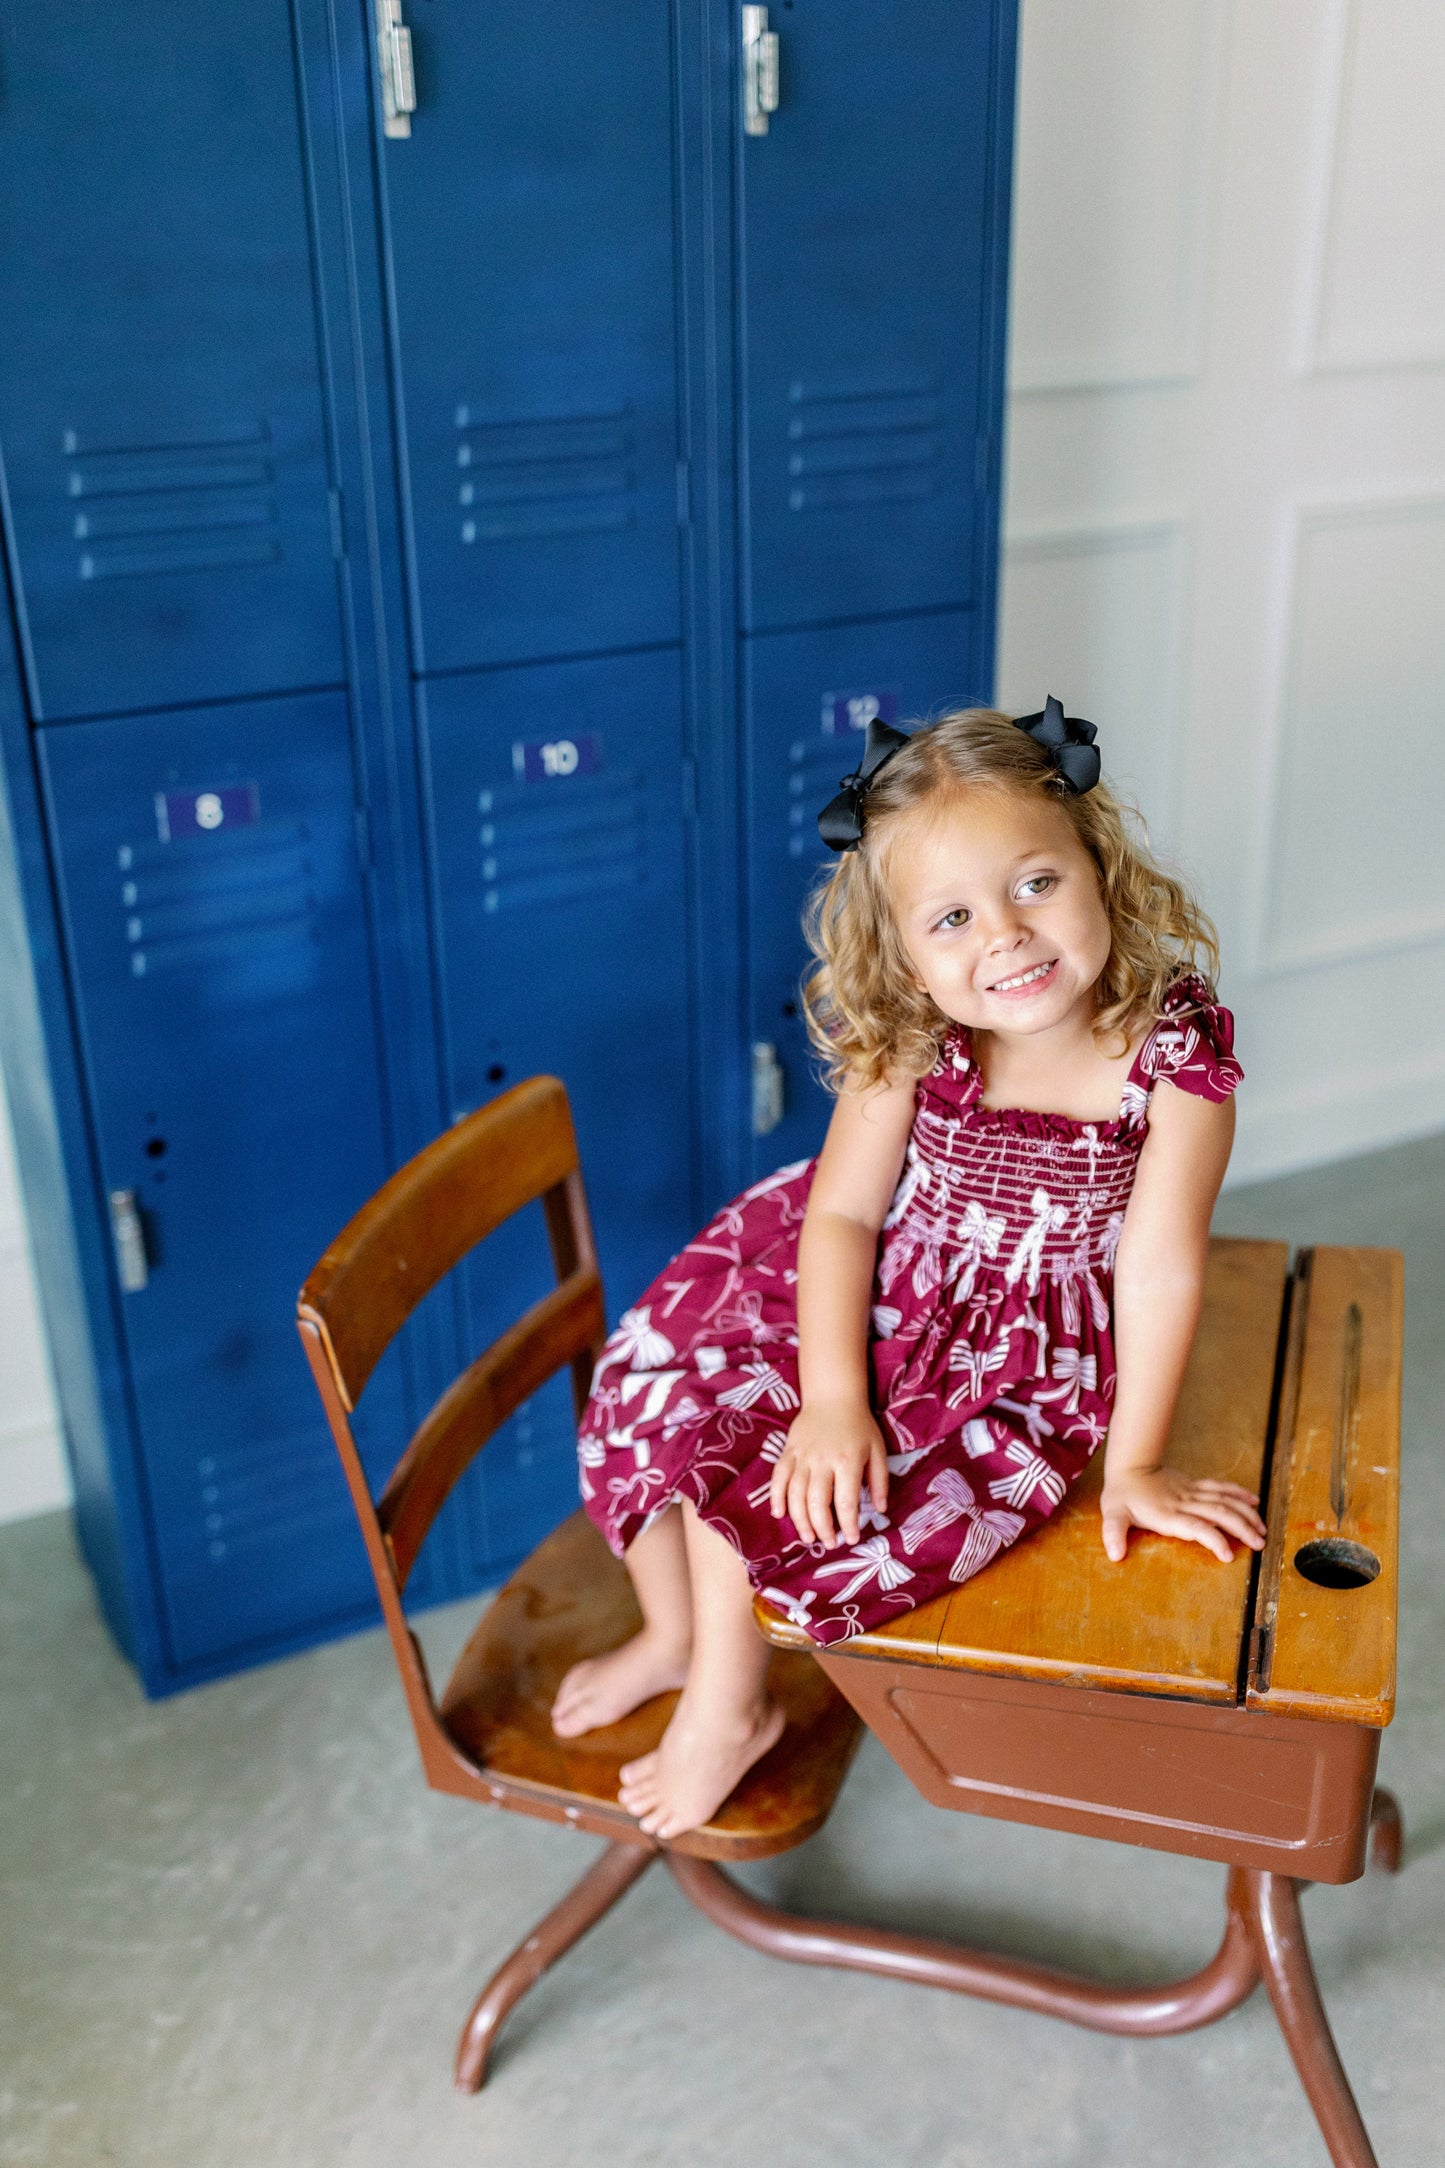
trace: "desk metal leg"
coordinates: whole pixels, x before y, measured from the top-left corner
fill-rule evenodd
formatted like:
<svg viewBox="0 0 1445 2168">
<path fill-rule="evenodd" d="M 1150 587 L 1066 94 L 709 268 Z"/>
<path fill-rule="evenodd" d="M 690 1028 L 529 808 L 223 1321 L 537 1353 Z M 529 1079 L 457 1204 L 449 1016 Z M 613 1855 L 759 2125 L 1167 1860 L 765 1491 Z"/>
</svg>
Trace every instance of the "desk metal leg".
<svg viewBox="0 0 1445 2168">
<path fill-rule="evenodd" d="M 1318 1989 L 1299 1907 L 1299 1886 L 1289 1877 L 1249 1869 L 1245 1874 L 1249 1918 L 1266 1987 L 1303 2087 L 1313 2108 L 1335 2168 L 1377 2168 L 1376 2157 L 1336 2049 Z"/>
<path fill-rule="evenodd" d="M 942 1988 L 1059 2017 L 1096 2030 L 1135 2035 L 1160 2035 L 1186 2031 L 1219 2019 L 1243 2002 L 1258 1982 L 1259 1972 L 1242 1869 L 1229 1872 L 1225 1934 L 1216 1955 L 1194 1975 L 1159 1987 L 1123 1988 L 937 1939 L 795 1916 L 752 1897 L 714 1863 L 668 1850 L 663 1857 L 688 1899 L 717 1926 L 758 1950 L 787 1961 L 865 1971 Z"/>
</svg>

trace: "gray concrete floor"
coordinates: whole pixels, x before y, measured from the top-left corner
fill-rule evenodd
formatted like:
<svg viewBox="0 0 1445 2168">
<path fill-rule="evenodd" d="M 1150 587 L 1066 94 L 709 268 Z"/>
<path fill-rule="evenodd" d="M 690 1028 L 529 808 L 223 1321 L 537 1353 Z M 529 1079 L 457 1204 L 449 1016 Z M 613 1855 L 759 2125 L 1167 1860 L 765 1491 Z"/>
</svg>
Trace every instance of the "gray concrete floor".
<svg viewBox="0 0 1445 2168">
<path fill-rule="evenodd" d="M 551 1828 L 426 1793 L 384 1644 L 374 1633 L 152 1707 L 103 1634 L 63 1516 L 46 1516 L 0 1532 L 0 2162 L 83 2168 L 709 2168 L 758 2159 L 775 2168 L 1083 2168 L 1244 2162 L 1316 2168 L 1327 2159 L 1262 1995 L 1215 2029 L 1174 2041 L 1127 2043 L 925 1990 L 775 1965 L 723 1939 L 655 1872 L 545 1981 L 512 2020 L 486 2093 L 458 2100 L 448 2082 L 454 2034 L 484 1975 L 577 1875 L 594 1845 Z M 1445 1137 L 1227 1196 L 1218 1217 L 1223 1231 L 1403 1246 L 1409 1275 L 1401 1698 L 1380 1771 L 1402 1798 L 1409 1832 L 1406 1873 L 1310 1894 L 1306 1908 L 1318 1967 L 1342 2052 L 1386 2168 L 1440 2161 L 1445 2027 L 1445 1749 L 1441 1726 L 1445 1462 L 1437 1443 L 1445 1375 Z M 749 1879 L 799 1907 L 927 1926 L 1122 1978 L 1160 1977 L 1201 1962 L 1219 1932 L 1221 1868 L 932 1811 L 870 1743 L 822 1835 Z M 456 1643 L 468 1622 L 455 1610 L 427 1622 L 429 1640 Z"/>
</svg>

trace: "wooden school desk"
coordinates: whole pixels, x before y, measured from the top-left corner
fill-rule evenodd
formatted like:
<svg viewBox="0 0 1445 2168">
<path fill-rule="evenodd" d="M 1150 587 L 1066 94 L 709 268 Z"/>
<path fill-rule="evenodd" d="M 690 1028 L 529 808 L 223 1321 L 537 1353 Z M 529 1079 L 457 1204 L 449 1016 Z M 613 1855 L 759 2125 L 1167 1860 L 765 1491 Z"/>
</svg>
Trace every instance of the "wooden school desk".
<svg viewBox="0 0 1445 2168">
<path fill-rule="evenodd" d="M 1099 1836 L 1227 1864 L 1225 1935 L 1216 1956 L 1193 1977 L 1162 1988 L 1123 1991 L 937 1942 L 790 1918 L 759 1905 L 742 1916 L 731 1892 L 717 1922 L 782 1957 L 882 1971 L 1052 2013 L 1102 2030 L 1142 2034 L 1182 2031 L 1226 2014 L 1263 1979 L 1334 2162 L 1359 2168 L 1375 2159 L 1330 2034 L 1313 1975 L 1297 1898 L 1301 1882 L 1343 1883 L 1361 1874 L 1372 1825 L 1378 1863 L 1399 1866 L 1399 1810 L 1374 1784 L 1381 1730 L 1393 1715 L 1403 1265 L 1394 1251 L 1320 1248 L 1291 1264 L 1284 1245 L 1219 1239 L 1211 1247 L 1205 1309 L 1175 1426 L 1170 1457 L 1185 1471 L 1259 1486 L 1268 1527 L 1267 1549 L 1223 1565 L 1196 1546 L 1133 1534 L 1126 1564 L 1111 1564 L 1101 1548 L 1098 1508 L 1102 1458 L 1048 1526 L 959 1590 L 818 1658 L 825 1671 L 927 1799 L 944 1808 Z M 762 1629 L 780 1649 L 811 1646 L 797 1628 L 759 1604 Z M 696 1901 L 708 1909 L 698 1861 L 668 1861 Z"/>
</svg>

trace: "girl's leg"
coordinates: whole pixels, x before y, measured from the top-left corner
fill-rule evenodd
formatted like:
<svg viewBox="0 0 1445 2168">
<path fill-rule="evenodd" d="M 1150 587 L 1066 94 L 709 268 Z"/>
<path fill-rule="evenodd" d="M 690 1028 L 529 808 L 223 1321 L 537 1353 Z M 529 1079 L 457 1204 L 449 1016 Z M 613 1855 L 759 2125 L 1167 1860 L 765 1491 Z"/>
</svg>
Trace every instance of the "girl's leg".
<svg viewBox="0 0 1445 2168">
<path fill-rule="evenodd" d="M 643 1616 L 643 1628 L 627 1642 L 600 1657 L 579 1662 L 565 1674 L 551 1711 L 554 1732 L 564 1739 L 615 1722 L 658 1693 L 682 1687 L 687 1675 L 692 1636 L 692 1605 L 688 1565 L 681 1514 L 676 1506 L 669 1508 L 632 1543 L 624 1558 Z"/>
<path fill-rule="evenodd" d="M 769 1651 L 752 1617 L 752 1593 L 744 1564 L 723 1535 L 703 1522 L 689 1503 L 682 1510 L 692 1591 L 693 1649 L 682 1696 L 657 1751 L 622 1767 L 619 1797 L 647 1834 L 668 1840 L 709 1820 L 754 1762 L 775 1743 L 783 1728 L 783 1712 L 766 1697 Z"/>
</svg>

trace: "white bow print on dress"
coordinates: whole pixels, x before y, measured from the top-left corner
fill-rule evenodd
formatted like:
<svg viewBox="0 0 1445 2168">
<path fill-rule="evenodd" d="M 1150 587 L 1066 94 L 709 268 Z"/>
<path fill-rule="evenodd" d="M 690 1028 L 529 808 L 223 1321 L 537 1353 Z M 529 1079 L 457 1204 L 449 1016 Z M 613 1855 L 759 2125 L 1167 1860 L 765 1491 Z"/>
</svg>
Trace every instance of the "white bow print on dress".
<svg viewBox="0 0 1445 2168">
<path fill-rule="evenodd" d="M 886 1536 L 876 1534 L 854 1547 L 850 1557 L 822 1564 L 816 1569 L 818 1578 L 853 1573 L 854 1578 L 836 1594 L 836 1603 L 844 1604 L 875 1579 L 881 1591 L 888 1591 L 909 1581 L 914 1577 L 912 1569 L 893 1556 Z"/>
<path fill-rule="evenodd" d="M 625 1311 L 609 1343 L 615 1355 L 626 1354 L 634 1370 L 653 1370 L 670 1361 L 676 1353 L 673 1343 L 652 1325 L 649 1305 Z"/>
<path fill-rule="evenodd" d="M 1066 1486 L 1065 1478 L 1045 1460 L 1020 1441 L 1014 1441 L 1005 1448 L 1003 1457 L 1013 1465 L 1014 1474 L 992 1480 L 989 1485 L 990 1495 L 1015 1508 L 1029 1504 L 1038 1492 L 1054 1507 L 1063 1499 Z"/>
<path fill-rule="evenodd" d="M 1026 1524 L 1023 1516 L 1009 1511 L 990 1509 L 972 1519 L 962 1547 L 950 1570 L 949 1579 L 960 1583 L 970 1578 L 993 1558 L 1003 1548 L 1015 1540 Z"/>
<path fill-rule="evenodd" d="M 976 1506 L 975 1492 L 960 1471 L 945 1467 L 928 1484 L 928 1502 L 915 1509 L 901 1524 L 900 1533 L 904 1548 L 911 1556 L 920 1545 L 936 1532 L 950 1525 Z"/>
<path fill-rule="evenodd" d="M 1097 1361 L 1093 1355 L 1083 1355 L 1076 1347 L 1060 1346 L 1053 1350 L 1051 1361 L 1052 1376 L 1061 1383 L 1056 1388 L 1039 1393 L 1039 1399 L 1060 1403 L 1065 1412 L 1077 1414 L 1080 1404 L 1080 1390 L 1097 1391 Z"/>
<path fill-rule="evenodd" d="M 1068 1208 L 1053 1201 L 1041 1186 L 1033 1192 L 1030 1202 L 1033 1219 L 1021 1237 L 1009 1261 L 1005 1276 L 1008 1285 L 1014 1286 L 1025 1273 L 1027 1290 L 1030 1296 L 1038 1291 L 1044 1246 L 1048 1235 L 1061 1230 L 1068 1220 Z"/>
<path fill-rule="evenodd" d="M 750 1409 L 763 1399 L 777 1411 L 796 1410 L 800 1405 L 798 1395 L 774 1366 L 765 1362 L 750 1362 L 741 1365 L 742 1382 L 718 1394 L 718 1404 L 742 1410 Z"/>
<path fill-rule="evenodd" d="M 806 1590 L 801 1597 L 795 1597 L 774 1587 L 766 1587 L 761 1592 L 762 1599 L 773 1604 L 785 1614 L 791 1624 L 807 1632 L 810 1625 L 810 1611 L 818 1592 L 811 1588 Z"/>
<path fill-rule="evenodd" d="M 963 1382 L 949 1397 L 947 1404 L 952 1408 L 983 1399 L 987 1379 L 1006 1364 L 1009 1353 L 1009 1338 L 1005 1335 L 991 1347 L 980 1350 L 961 1342 L 951 1347 L 948 1358 L 948 1369 L 963 1372 Z"/>
<path fill-rule="evenodd" d="M 988 1215 L 976 1200 L 969 1200 L 963 1210 L 963 1224 L 960 1236 L 961 1268 L 957 1276 L 956 1291 L 960 1298 L 965 1298 L 971 1293 L 979 1268 L 984 1259 L 995 1259 L 1006 1228 L 1006 1221 L 1001 1217 Z"/>
</svg>

